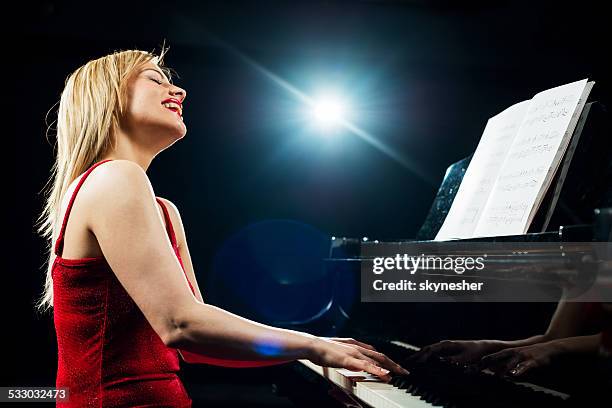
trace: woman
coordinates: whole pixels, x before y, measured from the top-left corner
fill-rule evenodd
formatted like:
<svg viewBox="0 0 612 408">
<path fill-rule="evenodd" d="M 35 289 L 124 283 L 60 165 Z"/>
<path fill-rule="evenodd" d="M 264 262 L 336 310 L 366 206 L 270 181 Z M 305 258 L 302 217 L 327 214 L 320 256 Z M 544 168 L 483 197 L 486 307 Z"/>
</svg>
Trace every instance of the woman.
<svg viewBox="0 0 612 408">
<path fill-rule="evenodd" d="M 179 212 L 171 202 L 155 196 L 145 172 L 155 156 L 186 135 L 182 115 L 186 91 L 170 82 L 169 70 L 163 66 L 164 49 L 159 55 L 133 50 L 115 53 L 87 63 L 69 76 L 61 96 L 57 124 L 57 156 L 39 231 L 49 240 L 51 250 L 44 294 L 39 304 L 41 310 L 53 307 L 58 346 L 57 387 L 69 387 L 70 397 L 65 406 L 190 406 L 191 402 L 177 374 L 179 369 L 178 348 L 186 362 L 202 362 L 237 367 L 268 365 L 307 358 L 319 365 L 366 371 L 387 379 L 391 371 L 401 373 L 406 371 L 370 346 L 351 339 L 328 339 L 256 323 L 203 302 L 195 276 Z"/>
</svg>

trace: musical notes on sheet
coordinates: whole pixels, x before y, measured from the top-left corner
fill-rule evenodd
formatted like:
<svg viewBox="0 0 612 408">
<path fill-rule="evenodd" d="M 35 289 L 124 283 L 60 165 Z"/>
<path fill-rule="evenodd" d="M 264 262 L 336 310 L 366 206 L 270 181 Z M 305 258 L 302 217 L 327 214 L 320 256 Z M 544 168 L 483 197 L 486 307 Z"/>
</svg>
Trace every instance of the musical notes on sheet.
<svg viewBox="0 0 612 408">
<path fill-rule="evenodd" d="M 524 101 L 508 108 L 499 114 L 489 119 L 479 143 L 444 223 L 437 235 L 435 240 L 445 240 L 455 238 L 466 238 L 471 237 L 476 227 L 485 204 L 496 181 L 500 170 L 529 106 L 529 101 Z"/>
<path fill-rule="evenodd" d="M 593 83 L 583 80 L 547 90 L 536 95 L 532 99 L 514 105 L 489 120 L 449 212 L 435 240 L 521 234 L 526 232 L 563 156 Z"/>
<path fill-rule="evenodd" d="M 586 79 L 547 90 L 538 94 L 532 98 L 528 111 L 503 164 L 474 233 L 474 236 L 494 236 L 522 234 L 526 233 L 562 159 L 574 130 L 580 113 L 592 86 Z"/>
</svg>

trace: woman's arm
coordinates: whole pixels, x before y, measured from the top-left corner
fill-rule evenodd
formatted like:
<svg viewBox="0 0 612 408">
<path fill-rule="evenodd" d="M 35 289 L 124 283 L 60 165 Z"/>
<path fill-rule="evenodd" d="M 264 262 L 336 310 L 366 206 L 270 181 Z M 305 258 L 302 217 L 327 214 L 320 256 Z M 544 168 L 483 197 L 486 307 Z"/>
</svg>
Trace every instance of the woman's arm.
<svg viewBox="0 0 612 408">
<path fill-rule="evenodd" d="M 194 289 L 196 298 L 201 302 L 205 303 L 198 284 L 194 270 L 186 237 L 185 230 L 179 210 L 171 201 L 161 197 L 158 197 L 166 204 L 176 237 L 177 243 L 184 268 L 187 277 Z M 191 352 L 184 350 L 179 350 L 179 354 L 184 361 L 191 364 L 205 364 L 235 368 L 245 368 L 262 367 L 274 365 L 283 364 L 294 360 L 271 360 L 267 361 L 261 360 L 230 360 L 212 357 L 208 353 L 206 354 Z"/>
<path fill-rule="evenodd" d="M 116 160 L 92 173 L 88 182 L 94 185 L 87 196 L 88 226 L 96 237 L 106 259 L 120 282 L 165 344 L 169 346 L 228 360 L 287 360 L 306 358 L 320 365 L 367 371 L 376 375 L 387 375 L 379 366 L 401 373 L 401 368 L 382 354 L 357 345 L 345 344 L 294 331 L 271 327 L 248 320 L 216 307 L 202 303 L 191 293 L 180 265 L 173 251 L 158 210 L 153 190 L 145 173 L 136 163 L 123 160 Z"/>
<path fill-rule="evenodd" d="M 158 196 L 166 205 L 175 233 L 180 255 L 184 266 L 186 275 L 194 288 L 195 294 L 197 299 L 204 303 L 197 281 L 192 262 L 186 236 L 184 225 L 179 210 L 171 201 Z M 230 360 L 211 357 L 210 355 L 179 350 L 179 352 L 183 360 L 188 363 L 200 363 L 219 366 L 236 368 L 259 367 L 282 364 L 293 360 L 271 360 L 267 361 L 239 360 Z M 371 346 L 351 338 L 326 338 L 329 340 L 356 345 L 372 350 L 376 350 Z"/>
</svg>

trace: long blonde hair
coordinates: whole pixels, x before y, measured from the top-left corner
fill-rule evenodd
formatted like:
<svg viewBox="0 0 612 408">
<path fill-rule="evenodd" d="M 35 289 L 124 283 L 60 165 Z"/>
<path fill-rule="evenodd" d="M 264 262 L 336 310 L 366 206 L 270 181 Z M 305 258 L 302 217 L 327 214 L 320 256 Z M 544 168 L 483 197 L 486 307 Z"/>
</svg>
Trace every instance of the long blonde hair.
<svg viewBox="0 0 612 408">
<path fill-rule="evenodd" d="M 36 222 L 37 232 L 47 241 L 48 259 L 43 293 L 34 305 L 39 312 L 49 311 L 53 306 L 53 284 L 51 274 L 51 260 L 53 256 L 53 239 L 63 197 L 71 183 L 92 165 L 100 160 L 110 147 L 114 145 L 113 136 L 125 111 L 127 102 L 127 82 L 134 70 L 147 62 L 154 62 L 171 79 L 171 70 L 163 66 L 163 59 L 168 49 L 163 45 L 159 54 L 137 50 L 118 51 L 98 59 L 92 60 L 77 69 L 67 77 L 61 96 L 57 115 L 56 138 L 57 139 L 55 160 L 51 170 L 51 175 L 44 188 L 45 202 L 44 208 Z"/>
</svg>

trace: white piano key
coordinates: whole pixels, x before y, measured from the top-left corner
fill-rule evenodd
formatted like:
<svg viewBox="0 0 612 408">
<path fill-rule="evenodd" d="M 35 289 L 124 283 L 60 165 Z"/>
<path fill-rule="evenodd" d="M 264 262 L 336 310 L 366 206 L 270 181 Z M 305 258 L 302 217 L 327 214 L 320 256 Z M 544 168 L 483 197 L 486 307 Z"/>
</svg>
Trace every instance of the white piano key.
<svg viewBox="0 0 612 408">
<path fill-rule="evenodd" d="M 356 396 L 376 408 L 380 407 L 397 408 L 431 408 L 435 406 L 417 397 L 410 394 L 390 384 L 379 382 L 360 382 L 356 384 L 355 391 Z"/>
<path fill-rule="evenodd" d="M 419 351 L 420 349 L 420 348 L 410 344 L 395 340 L 389 342 L 393 344 L 410 350 L 415 351 Z"/>
<path fill-rule="evenodd" d="M 339 370 L 334 368 L 319 366 L 307 360 L 299 360 L 299 362 L 303 364 L 320 375 L 349 392 L 353 393 L 354 383 L 353 378 L 360 378 L 369 376 L 369 374 L 364 372 L 356 372 L 343 369 L 339 373 Z"/>
</svg>

